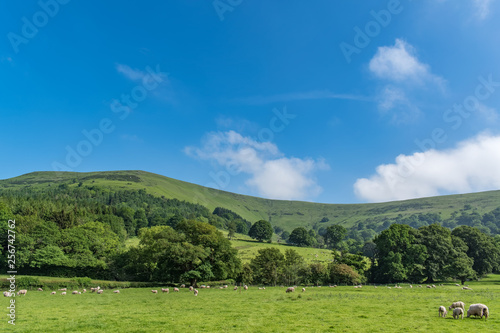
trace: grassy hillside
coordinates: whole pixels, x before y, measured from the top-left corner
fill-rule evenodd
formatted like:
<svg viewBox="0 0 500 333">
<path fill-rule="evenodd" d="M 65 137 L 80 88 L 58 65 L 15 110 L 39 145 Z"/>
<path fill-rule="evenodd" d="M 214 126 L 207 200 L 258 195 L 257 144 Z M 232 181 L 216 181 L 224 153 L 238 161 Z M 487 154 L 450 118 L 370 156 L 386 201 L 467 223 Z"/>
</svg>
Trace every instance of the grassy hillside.
<svg viewBox="0 0 500 333">
<path fill-rule="evenodd" d="M 5 180 L 0 180 L 0 189 L 21 189 L 25 187 L 35 188 L 65 184 L 69 186 L 95 186 L 113 190 L 136 189 L 144 189 L 152 195 L 178 199 L 200 204 L 211 210 L 218 206 L 228 208 L 250 221 L 254 222 L 260 219 L 267 219 L 274 225 L 289 231 L 298 226 L 311 227 L 318 224 L 325 227 L 332 224 L 339 224 L 349 227 L 368 218 L 385 217 L 394 218 L 400 214 L 404 216 L 419 213 L 438 213 L 444 219 L 449 217 L 452 212 L 462 210 L 466 204 L 481 214 L 491 211 L 500 205 L 500 191 L 495 191 L 458 195 L 444 196 L 374 204 L 324 204 L 307 202 L 264 199 L 250 196 L 241 195 L 209 188 L 142 171 L 115 171 L 109 172 L 76 173 L 72 172 L 36 172 Z"/>
</svg>

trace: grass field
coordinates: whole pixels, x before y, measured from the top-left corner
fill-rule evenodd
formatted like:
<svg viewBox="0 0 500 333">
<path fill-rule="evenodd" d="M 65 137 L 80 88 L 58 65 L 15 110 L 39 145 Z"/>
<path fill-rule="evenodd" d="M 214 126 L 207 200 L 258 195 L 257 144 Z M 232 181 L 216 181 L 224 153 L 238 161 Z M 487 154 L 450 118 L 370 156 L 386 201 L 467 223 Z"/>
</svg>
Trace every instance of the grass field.
<svg viewBox="0 0 500 333">
<path fill-rule="evenodd" d="M 313 288 L 309 286 L 303 294 L 299 291 L 289 294 L 285 294 L 285 288 L 271 287 L 261 290 L 251 286 L 248 291 L 233 291 L 231 287 L 227 289 L 200 289 L 197 298 L 185 288 L 178 293 L 152 294 L 149 289 L 122 289 L 118 295 L 107 289 L 102 295 L 91 293 L 76 295 L 50 295 L 49 291 L 31 291 L 25 296 L 16 297 L 16 326 L 11 326 L 7 321 L 8 298 L 2 298 L 0 307 L 4 312 L 0 326 L 1 332 L 458 332 L 500 332 L 500 276 L 496 275 L 471 284 L 473 291 L 465 291 L 451 283 L 435 289 L 409 287 L 404 283 L 401 289 L 368 286 L 358 289 L 349 286 Z M 466 310 L 471 303 L 484 303 L 489 307 L 490 317 L 487 321 L 473 318 L 453 320 L 450 312 L 445 319 L 438 317 L 438 306 L 446 306 L 458 300 L 466 302 Z"/>
</svg>

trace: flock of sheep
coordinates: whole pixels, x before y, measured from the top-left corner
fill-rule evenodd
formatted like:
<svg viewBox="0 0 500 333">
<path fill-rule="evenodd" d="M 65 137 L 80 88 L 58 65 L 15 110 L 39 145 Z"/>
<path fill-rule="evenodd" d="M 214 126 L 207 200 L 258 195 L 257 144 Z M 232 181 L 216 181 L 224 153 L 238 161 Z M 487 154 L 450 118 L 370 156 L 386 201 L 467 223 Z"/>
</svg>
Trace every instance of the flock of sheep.
<svg viewBox="0 0 500 333">
<path fill-rule="evenodd" d="M 489 315 L 489 310 L 486 305 L 478 303 L 470 305 L 467 311 L 467 318 L 474 316 L 487 319 Z M 448 309 L 453 311 L 453 318 L 456 319 L 462 318 L 463 319 L 465 311 L 465 303 L 460 301 L 451 304 Z M 438 313 L 439 317 L 445 318 L 448 312 L 444 306 L 439 306 Z M 99 287 L 89 289 L 93 293 L 102 294 L 104 290 Z M 195 297 L 200 292 L 192 286 L 190 286 L 189 291 L 193 292 Z M 297 285 L 293 287 L 289 287 L 284 291 L 288 293 L 294 292 Z M 27 295 L 27 289 L 17 291 L 17 295 Z M 70 294 L 79 294 L 86 293 L 87 289 L 83 289 L 81 292 L 76 290 Z M 67 288 L 60 288 L 61 295 L 67 295 Z M 171 289 L 167 288 L 161 288 L 161 293 L 169 293 Z M 3 294 L 5 297 L 9 297 L 13 296 L 13 293 L 5 291 Z M 201 285 L 201 289 L 210 289 L 211 286 Z M 219 289 L 227 289 L 228 285 L 219 286 Z M 436 288 L 436 285 L 427 285 L 426 288 Z M 172 292 L 180 292 L 180 289 L 175 287 Z M 465 285 L 462 289 L 467 290 L 473 290 Z M 158 294 L 158 290 L 150 290 L 154 294 Z M 248 286 L 244 284 L 243 289 L 248 291 Z M 114 290 L 113 293 L 119 294 L 120 290 Z M 362 288 L 362 285 L 357 285 L 353 288 Z M 396 284 L 394 288 L 403 288 Z M 238 290 L 238 286 L 234 286 L 233 290 Z M 259 290 L 264 290 L 266 287 L 259 287 Z M 306 289 L 302 287 L 302 292 L 306 292 Z M 51 295 L 56 294 L 56 291 L 52 291 Z M 187 287 L 183 284 L 180 288 L 185 288 Z M 328 287 L 337 287 L 337 285 L 331 285 Z M 43 288 L 38 288 L 38 291 L 43 291 Z M 420 284 L 416 287 L 422 287 Z M 414 288 L 411 284 L 409 287 Z M 457 283 L 456 286 L 460 286 Z M 389 289 L 392 288 L 388 286 Z"/>
<path fill-rule="evenodd" d="M 487 319 L 489 315 L 489 310 L 487 306 L 483 304 L 477 303 L 479 304 L 472 304 L 467 311 L 467 318 L 471 316 L 479 316 L 482 320 L 483 316 Z M 464 302 L 454 302 L 449 306 L 449 310 L 453 310 L 453 319 L 459 319 L 459 317 L 463 318 L 465 310 L 465 306 Z M 445 318 L 447 314 L 447 310 L 444 306 L 440 306 L 438 310 L 438 316 Z"/>
</svg>

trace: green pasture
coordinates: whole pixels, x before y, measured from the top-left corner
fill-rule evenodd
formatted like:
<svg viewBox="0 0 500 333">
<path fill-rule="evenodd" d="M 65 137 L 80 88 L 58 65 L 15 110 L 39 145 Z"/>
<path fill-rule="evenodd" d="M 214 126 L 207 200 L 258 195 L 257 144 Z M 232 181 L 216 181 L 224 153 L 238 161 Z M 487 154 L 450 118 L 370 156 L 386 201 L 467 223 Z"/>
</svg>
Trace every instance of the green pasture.
<svg viewBox="0 0 500 333">
<path fill-rule="evenodd" d="M 110 290 L 105 290 L 103 294 L 87 293 L 79 295 L 50 295 L 50 291 L 29 291 L 27 296 L 16 296 L 16 326 L 8 324 L 7 309 L 10 299 L 2 296 L 0 307 L 4 313 L 0 325 L 0 332 L 305 332 L 500 332 L 500 276 L 496 275 L 470 284 L 472 291 L 463 290 L 452 283 L 448 283 L 435 289 L 419 288 L 415 285 L 411 288 L 406 284 L 401 284 L 402 290 L 385 286 L 364 286 L 358 289 L 352 286 L 326 287 L 319 288 L 307 287 L 303 294 L 298 287 L 294 293 L 286 294 L 283 287 L 269 287 L 260 291 L 257 286 L 251 286 L 248 290 L 218 289 L 216 285 L 209 289 L 200 289 L 196 297 L 185 288 L 177 293 L 162 294 L 158 286 L 159 294 L 152 294 L 149 288 L 120 289 L 120 294 L 115 294 Z M 438 306 L 447 306 L 456 300 L 466 302 L 466 310 L 471 303 L 483 303 L 489 306 L 490 317 L 487 321 L 473 318 L 453 320 L 450 312 L 445 319 L 438 317 Z"/>
</svg>

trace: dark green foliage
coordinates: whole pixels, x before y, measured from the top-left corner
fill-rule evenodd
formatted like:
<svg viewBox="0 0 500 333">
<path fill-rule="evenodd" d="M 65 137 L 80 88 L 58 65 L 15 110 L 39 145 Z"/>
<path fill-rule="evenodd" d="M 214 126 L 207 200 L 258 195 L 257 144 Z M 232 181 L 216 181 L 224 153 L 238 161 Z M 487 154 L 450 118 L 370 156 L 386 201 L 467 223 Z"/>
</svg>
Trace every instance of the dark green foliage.
<svg viewBox="0 0 500 333">
<path fill-rule="evenodd" d="M 263 220 L 259 220 L 253 224 L 249 231 L 249 236 L 260 241 L 265 241 L 263 240 L 270 241 L 271 239 L 273 234 L 273 230 L 271 224 L 267 221 Z"/>
<path fill-rule="evenodd" d="M 253 272 L 253 276 L 255 281 L 263 284 L 270 285 L 276 285 L 279 280 L 280 276 L 280 272 L 282 268 L 285 261 L 284 255 L 276 248 L 265 248 L 259 250 L 257 256 L 251 260 L 250 266 Z"/>
<path fill-rule="evenodd" d="M 324 237 L 325 241 L 325 242 L 329 248 L 335 249 L 339 248 L 340 242 L 344 239 L 347 234 L 347 231 L 345 227 L 338 225 L 333 225 L 328 227 L 327 226 Z"/>
<path fill-rule="evenodd" d="M 288 243 L 298 246 L 311 246 L 313 241 L 311 236 L 308 232 L 306 228 L 302 227 L 296 227 L 292 232 L 288 238 Z"/>
</svg>

